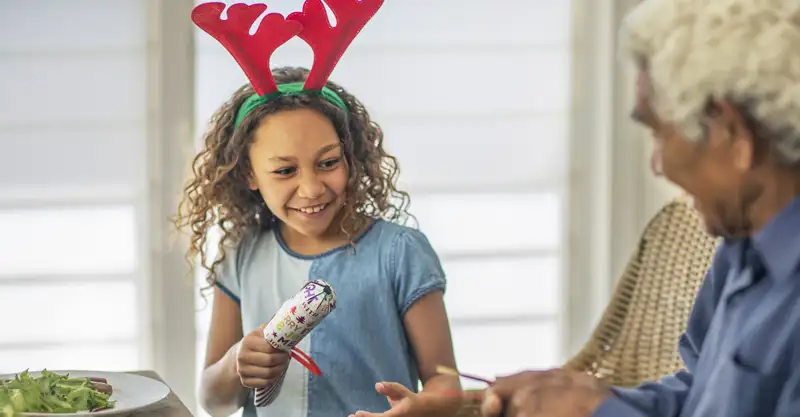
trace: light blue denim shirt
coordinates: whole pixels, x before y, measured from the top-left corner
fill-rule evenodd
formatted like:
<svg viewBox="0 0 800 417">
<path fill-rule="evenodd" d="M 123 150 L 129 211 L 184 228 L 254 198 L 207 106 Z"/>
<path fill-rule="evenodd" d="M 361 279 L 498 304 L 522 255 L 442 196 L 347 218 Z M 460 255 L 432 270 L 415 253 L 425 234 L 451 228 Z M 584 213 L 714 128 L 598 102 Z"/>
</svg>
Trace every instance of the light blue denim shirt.
<svg viewBox="0 0 800 417">
<path fill-rule="evenodd" d="M 382 412 L 389 410 L 389 402 L 375 391 L 375 383 L 382 381 L 398 382 L 413 391 L 417 390 L 419 379 L 416 359 L 404 328 L 403 317 L 413 303 L 432 291 L 445 291 L 445 277 L 438 257 L 421 231 L 379 220 L 357 241 L 354 252 L 347 247 L 341 247 L 317 256 L 304 256 L 291 251 L 284 243 L 279 233 L 266 231 L 247 237 L 235 248 L 228 250 L 218 278 L 217 286 L 240 306 L 244 332 L 248 333 L 269 320 L 284 302 L 296 294 L 308 280 L 321 279 L 330 283 L 337 295 L 337 308 L 297 345 L 318 364 L 323 374 L 316 377 L 292 359 L 275 401 L 265 407 L 255 408 L 251 396 L 244 409 L 244 417 L 344 417 L 359 410 Z"/>
<path fill-rule="evenodd" d="M 632 417 L 636 416 L 681 417 L 777 417 L 800 416 L 800 271 L 800 198 L 797 198 L 752 239 L 725 241 L 718 250 L 708 274 L 700 290 L 685 333 L 680 340 L 679 349 L 687 369 L 655 383 L 648 383 L 633 389 L 614 389 L 615 396 L 608 399 L 593 416 L 598 417 Z"/>
</svg>

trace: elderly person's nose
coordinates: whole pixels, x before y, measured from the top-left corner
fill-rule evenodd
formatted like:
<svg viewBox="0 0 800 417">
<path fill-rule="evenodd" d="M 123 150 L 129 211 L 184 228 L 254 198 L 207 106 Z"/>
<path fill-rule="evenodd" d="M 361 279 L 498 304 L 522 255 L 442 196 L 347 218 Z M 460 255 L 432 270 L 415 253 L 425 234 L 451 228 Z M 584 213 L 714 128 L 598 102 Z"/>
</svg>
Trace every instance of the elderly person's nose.
<svg viewBox="0 0 800 417">
<path fill-rule="evenodd" d="M 662 153 L 662 145 L 657 141 L 653 141 L 653 149 L 651 153 L 650 163 L 651 169 L 654 175 L 659 176 L 663 176 Z"/>
</svg>

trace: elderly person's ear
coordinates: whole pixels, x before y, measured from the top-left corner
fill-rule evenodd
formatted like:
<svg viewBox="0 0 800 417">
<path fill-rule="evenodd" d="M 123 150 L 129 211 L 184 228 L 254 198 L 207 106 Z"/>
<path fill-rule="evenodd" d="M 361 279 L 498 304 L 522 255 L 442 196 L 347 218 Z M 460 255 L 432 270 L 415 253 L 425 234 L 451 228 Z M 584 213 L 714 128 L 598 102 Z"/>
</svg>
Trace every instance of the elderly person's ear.
<svg viewBox="0 0 800 417">
<path fill-rule="evenodd" d="M 708 104 L 705 112 L 706 116 L 707 138 L 709 145 L 730 148 L 733 158 L 733 162 L 736 168 L 743 171 L 753 167 L 757 144 L 756 139 L 740 109 L 730 101 L 726 99 L 711 99 Z"/>
<path fill-rule="evenodd" d="M 721 129 L 728 137 L 727 139 L 732 139 L 736 136 L 742 134 L 750 134 L 743 117 L 738 108 L 727 99 L 710 99 L 705 110 L 706 117 L 709 123 L 712 123 Z"/>
</svg>

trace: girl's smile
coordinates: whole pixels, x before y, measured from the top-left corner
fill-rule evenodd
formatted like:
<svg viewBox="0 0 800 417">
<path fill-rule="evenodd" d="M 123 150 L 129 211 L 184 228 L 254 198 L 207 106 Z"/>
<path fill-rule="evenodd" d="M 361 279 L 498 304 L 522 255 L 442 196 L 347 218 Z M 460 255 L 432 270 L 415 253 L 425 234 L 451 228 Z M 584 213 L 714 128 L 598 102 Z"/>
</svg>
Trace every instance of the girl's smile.
<svg viewBox="0 0 800 417">
<path fill-rule="evenodd" d="M 294 208 L 290 207 L 290 209 L 301 214 L 311 217 L 319 214 L 329 206 L 328 202 L 318 205 L 299 208 Z"/>
</svg>

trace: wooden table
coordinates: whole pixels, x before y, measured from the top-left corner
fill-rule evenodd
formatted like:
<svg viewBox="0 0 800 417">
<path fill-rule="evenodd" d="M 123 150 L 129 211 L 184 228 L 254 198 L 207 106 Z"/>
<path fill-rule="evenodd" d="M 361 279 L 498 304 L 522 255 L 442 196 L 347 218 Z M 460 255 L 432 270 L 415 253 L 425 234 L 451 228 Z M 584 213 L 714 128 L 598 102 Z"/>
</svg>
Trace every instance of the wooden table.
<svg viewBox="0 0 800 417">
<path fill-rule="evenodd" d="M 138 410 L 130 414 L 131 417 L 142 417 L 146 416 L 155 417 L 191 417 L 192 415 L 190 411 L 174 393 L 171 389 L 167 398 L 142 410 Z M 130 373 L 145 376 L 163 382 L 162 378 L 156 373 L 152 371 L 138 371 Z"/>
</svg>

